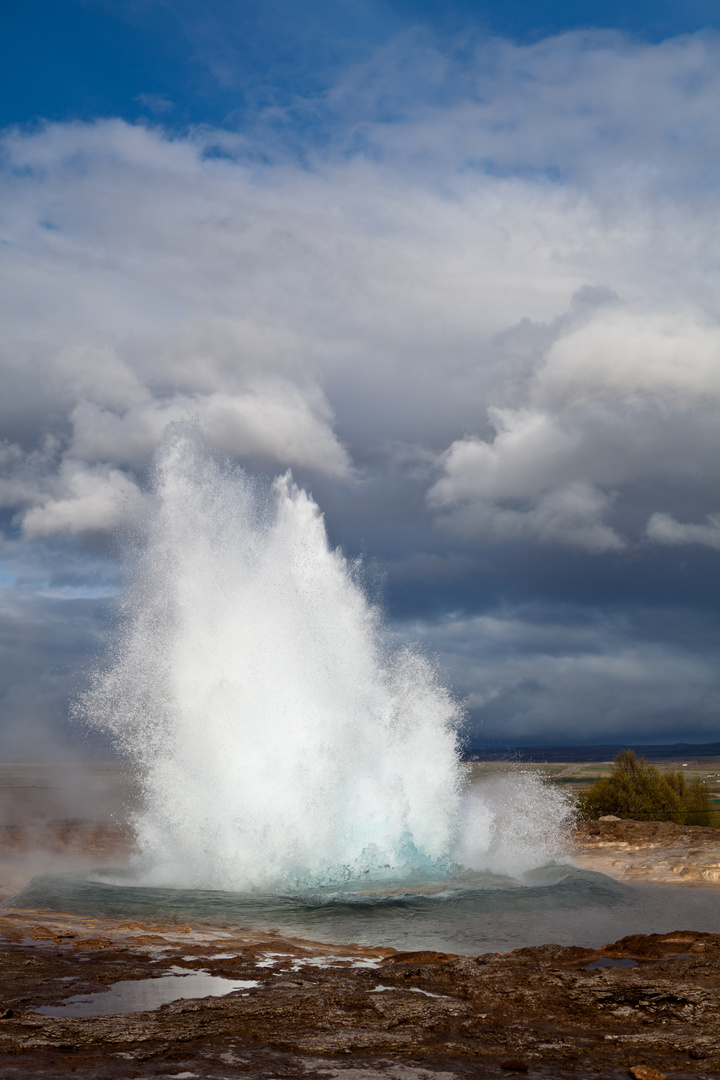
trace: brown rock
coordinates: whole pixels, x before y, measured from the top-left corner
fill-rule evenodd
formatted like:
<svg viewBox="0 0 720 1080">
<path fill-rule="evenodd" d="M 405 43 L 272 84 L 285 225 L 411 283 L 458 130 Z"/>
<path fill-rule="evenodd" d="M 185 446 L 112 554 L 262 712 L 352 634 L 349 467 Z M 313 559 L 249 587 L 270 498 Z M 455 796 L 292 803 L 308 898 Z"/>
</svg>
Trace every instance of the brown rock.
<svg viewBox="0 0 720 1080">
<path fill-rule="evenodd" d="M 720 1076 L 720 1016 L 720 934 L 681 929 L 662 935 L 633 935 L 595 950 L 549 944 L 474 959 L 429 951 L 401 952 L 324 944 L 230 927 L 195 926 L 190 930 L 170 924 L 7 909 L 0 916 L 0 1007 L 14 1012 L 0 1021 L 0 1074 L 14 1080 L 50 1080 L 73 1073 L 73 1080 L 161 1080 L 169 1075 L 227 1076 L 228 1080 L 246 1080 L 250 1076 L 282 1076 L 284 1080 L 326 1080 L 329 1075 L 383 1080 L 392 1064 L 409 1080 L 473 1077 L 482 1080 L 525 1072 L 565 1080 L 583 1076 L 620 1077 L 633 1062 L 657 1062 L 671 1074 L 687 1076 L 689 1056 L 702 1057 L 702 1075 Z M 180 966 L 248 984 L 248 992 L 175 1001 L 143 1012 L 74 1017 L 45 1015 L 39 1009 L 99 992 L 113 984 L 137 981 L 141 989 Z M 632 1080 L 661 1080 L 662 1074 L 649 1064 L 632 1064 Z M 591 966 L 602 958 L 635 959 L 635 965 Z"/>
<path fill-rule="evenodd" d="M 689 826 L 660 821 L 640 822 L 629 819 L 613 820 L 611 815 L 598 820 L 580 823 L 575 832 L 575 856 L 581 866 L 602 872 L 621 880 L 642 880 L 650 882 L 712 885 L 720 881 L 720 830 L 703 826 Z"/>
</svg>

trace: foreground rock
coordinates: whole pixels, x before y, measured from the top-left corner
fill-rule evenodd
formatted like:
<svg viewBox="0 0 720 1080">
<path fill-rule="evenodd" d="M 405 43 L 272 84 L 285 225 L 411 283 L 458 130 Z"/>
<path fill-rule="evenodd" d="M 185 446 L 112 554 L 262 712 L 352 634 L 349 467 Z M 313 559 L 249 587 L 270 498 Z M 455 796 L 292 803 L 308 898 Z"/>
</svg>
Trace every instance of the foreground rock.
<svg viewBox="0 0 720 1080">
<path fill-rule="evenodd" d="M 720 884 L 720 829 L 677 825 L 671 822 L 639 822 L 631 820 L 606 820 L 584 822 L 575 832 L 573 856 L 582 867 L 598 871 L 617 879 L 663 883 Z"/>
<path fill-rule="evenodd" d="M 552 1078 L 645 1076 L 683 1078 L 717 1077 L 720 1072 L 720 934 L 681 933 L 629 937 L 599 950 L 546 946 L 472 958 L 433 953 L 401 953 L 386 949 L 343 949 L 254 932 L 135 923 L 35 912 L 7 911 L 0 919 L 1 939 L 0 1075 L 6 1080 L 26 1077 L 133 1078 L 161 1076 L 211 1079 L 244 1077 L 325 1077 L 343 1080 L 444 1080 L 524 1074 Z M 228 996 L 175 1001 L 152 1011 L 106 1016 L 62 1017 L 41 1015 L 35 1010 L 106 989 L 122 980 L 142 982 L 176 973 L 178 968 L 253 983 Z"/>
</svg>

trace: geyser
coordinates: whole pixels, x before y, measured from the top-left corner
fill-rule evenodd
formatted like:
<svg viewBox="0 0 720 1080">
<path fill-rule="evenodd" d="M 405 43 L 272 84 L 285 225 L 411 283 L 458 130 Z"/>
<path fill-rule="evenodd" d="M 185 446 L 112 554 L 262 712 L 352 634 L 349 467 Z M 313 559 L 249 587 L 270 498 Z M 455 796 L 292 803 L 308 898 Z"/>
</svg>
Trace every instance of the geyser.
<svg viewBox="0 0 720 1080">
<path fill-rule="evenodd" d="M 534 812 L 518 832 L 524 815 L 508 806 L 512 820 L 506 828 L 498 802 L 465 797 L 457 749 L 458 706 L 420 650 L 388 646 L 377 610 L 366 599 L 354 565 L 328 544 L 322 515 L 310 496 L 294 484 L 289 473 L 268 484 L 212 460 L 192 427 L 174 426 L 157 459 L 143 552 L 135 564 L 125 602 L 124 632 L 110 668 L 98 673 L 78 709 L 87 721 L 112 733 L 120 750 L 137 763 L 146 806 L 136 819 L 140 870 L 146 883 L 248 891 L 441 876 L 456 871 L 458 861 L 477 869 L 508 858 L 504 834 L 525 869 L 552 859 L 566 812 L 562 801 L 533 783 L 524 785 Z"/>
</svg>

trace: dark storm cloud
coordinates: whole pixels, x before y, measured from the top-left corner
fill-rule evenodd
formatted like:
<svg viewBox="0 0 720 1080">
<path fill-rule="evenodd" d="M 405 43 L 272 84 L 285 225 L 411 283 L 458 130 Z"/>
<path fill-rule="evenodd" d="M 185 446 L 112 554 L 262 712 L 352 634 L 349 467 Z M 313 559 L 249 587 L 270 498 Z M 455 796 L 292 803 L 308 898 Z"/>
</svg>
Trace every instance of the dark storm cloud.
<svg viewBox="0 0 720 1080">
<path fill-rule="evenodd" d="M 0 755 L 3 759 L 42 760 L 66 756 L 76 747 L 88 756 L 101 751 L 102 742 L 67 721 L 69 701 L 84 687 L 85 675 L 77 663 L 80 657 L 85 664 L 96 662 L 111 638 L 112 625 L 109 615 L 115 605 L 99 591 L 89 596 L 87 584 L 80 586 L 56 586 L 32 591 L 21 588 L 0 587 L 0 645 L 3 661 L 0 671 Z M 84 590 L 85 597 L 72 596 Z"/>
<path fill-rule="evenodd" d="M 720 691 L 713 666 L 719 643 L 717 621 L 686 609 L 665 609 L 613 611 L 554 605 L 504 606 L 479 616 L 450 616 L 428 623 L 418 620 L 406 625 L 403 631 L 440 657 L 439 663 L 458 693 L 467 714 L 465 737 L 469 744 L 530 742 L 539 731 L 545 740 L 566 743 L 587 741 L 590 731 L 598 741 L 674 741 L 680 732 L 691 741 L 712 741 L 716 733 Z"/>
<path fill-rule="evenodd" d="M 570 738 L 582 709 L 587 738 L 708 736 L 717 687 L 707 612 L 718 546 L 717 409 L 720 392 L 714 139 L 720 83 L 718 39 L 700 34 L 652 45 L 587 31 L 520 46 L 500 39 L 445 53 L 428 36 L 403 35 L 343 72 L 317 102 L 326 136 L 305 138 L 300 125 L 283 144 L 282 123 L 261 118 L 252 133 L 203 128 L 181 135 L 116 119 L 6 131 L 2 244 L 5 321 L 1 503 L 9 517 L 10 560 L 25 560 L 6 586 L 7 716 L 56 723 L 71 682 L 103 635 L 110 598 L 92 592 L 113 576 L 102 545 L 144 512 L 147 466 L 168 422 L 196 416 L 214 452 L 270 474 L 291 467 L 325 508 L 331 538 L 350 554 L 364 553 L 398 638 L 417 637 L 436 653 L 487 738 Z M 53 559 L 73 544 L 75 584 L 60 585 Z M 654 635 L 652 611 L 677 634 Z"/>
</svg>

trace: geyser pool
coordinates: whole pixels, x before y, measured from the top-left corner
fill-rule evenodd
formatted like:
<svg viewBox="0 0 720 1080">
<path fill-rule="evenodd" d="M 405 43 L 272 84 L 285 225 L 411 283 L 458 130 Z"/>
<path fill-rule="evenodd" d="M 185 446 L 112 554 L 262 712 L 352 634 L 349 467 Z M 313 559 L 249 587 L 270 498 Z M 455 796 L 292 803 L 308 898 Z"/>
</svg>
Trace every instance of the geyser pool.
<svg viewBox="0 0 720 1080">
<path fill-rule="evenodd" d="M 360 568 L 328 545 L 323 518 L 312 498 L 285 475 L 268 484 L 210 458 L 191 425 L 171 427 L 156 463 L 142 552 L 131 569 L 120 644 L 109 665 L 97 673 L 77 712 L 90 724 L 110 732 L 121 752 L 136 763 L 145 803 L 134 822 L 138 838 L 137 881 L 147 886 L 265 892 L 443 878 L 465 870 L 519 875 L 560 858 L 570 810 L 560 793 L 524 777 L 479 794 L 467 790 L 456 747 L 461 710 L 419 649 L 390 647 L 377 609 L 368 602 L 359 580 Z"/>
<path fill-rule="evenodd" d="M 403 950 L 425 949 L 473 955 L 548 943 L 596 947 L 636 933 L 664 933 L 677 930 L 718 931 L 717 897 L 715 888 L 623 884 L 598 873 L 555 864 L 515 879 L 480 871 L 433 883 L 407 880 L 387 889 L 320 888 L 271 893 L 169 888 L 141 885 L 129 874 L 58 875 L 37 877 L 18 895 L 5 902 L 12 908 L 51 910 L 141 920 L 247 927 L 337 945 L 387 946 Z"/>
</svg>

